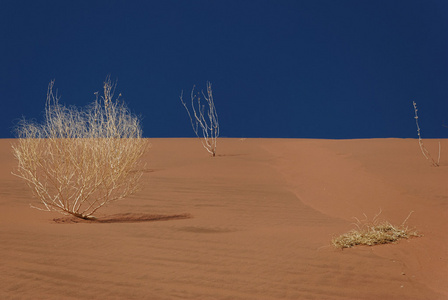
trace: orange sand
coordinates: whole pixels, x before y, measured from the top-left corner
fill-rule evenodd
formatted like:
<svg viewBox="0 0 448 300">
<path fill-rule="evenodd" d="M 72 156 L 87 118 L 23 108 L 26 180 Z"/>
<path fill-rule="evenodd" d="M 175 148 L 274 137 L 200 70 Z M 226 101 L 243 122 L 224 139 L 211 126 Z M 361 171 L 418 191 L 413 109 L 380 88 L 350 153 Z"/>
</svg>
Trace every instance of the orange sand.
<svg viewBox="0 0 448 300">
<path fill-rule="evenodd" d="M 29 207 L 35 200 L 22 180 L 10 174 L 16 164 L 10 149 L 13 140 L 0 140 L 0 299 L 433 299 L 448 299 L 448 140 L 442 140 L 442 159 L 440 167 L 433 167 L 423 157 L 415 139 L 336 140 L 266 139 L 219 139 L 218 144 L 218 157 L 211 158 L 197 139 L 151 139 L 152 147 L 147 155 L 148 167 L 144 175 L 144 189 L 130 198 L 117 202 L 98 212 L 97 217 L 114 221 L 99 223 L 83 222 L 75 223 L 59 214 L 38 211 Z M 395 244 L 339 250 L 330 246 L 331 238 L 354 228 L 352 217 L 374 216 L 382 208 L 382 219 L 398 225 L 414 210 L 407 224 L 425 235 Z M 437 140 L 425 140 L 425 144 L 436 156 Z"/>
</svg>

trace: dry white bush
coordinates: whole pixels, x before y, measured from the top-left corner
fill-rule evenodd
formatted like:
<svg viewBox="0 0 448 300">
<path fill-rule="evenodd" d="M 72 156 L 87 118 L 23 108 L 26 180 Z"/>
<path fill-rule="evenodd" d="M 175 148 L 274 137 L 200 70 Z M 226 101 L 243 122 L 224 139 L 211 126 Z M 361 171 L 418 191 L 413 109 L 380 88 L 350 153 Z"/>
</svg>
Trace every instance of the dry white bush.
<svg viewBox="0 0 448 300">
<path fill-rule="evenodd" d="M 202 90 L 201 93 L 207 105 L 201 103 L 201 97 L 199 94 L 195 95 L 194 90 L 195 86 L 194 85 L 190 95 L 191 101 L 191 105 L 192 115 L 190 112 L 189 108 L 183 100 L 183 90 L 181 94 L 180 99 L 187 111 L 193 129 L 196 135 L 201 141 L 204 148 L 214 157 L 216 154 L 217 139 L 219 135 L 219 126 L 218 117 L 214 103 L 212 92 L 211 83 L 207 81 L 207 94 L 206 96 Z M 202 140 L 200 136 L 199 127 L 202 131 Z M 205 111 L 206 107 L 207 106 L 207 111 Z"/>
<path fill-rule="evenodd" d="M 43 124 L 36 124 L 23 120 L 18 127 L 18 141 L 13 147 L 14 155 L 18 162 L 18 168 L 13 174 L 25 180 L 35 196 L 40 200 L 41 205 L 32 207 L 47 211 L 55 211 L 85 219 L 96 219 L 92 216 L 97 210 L 110 202 L 124 198 L 137 190 L 143 170 L 141 158 L 148 146 L 147 140 L 142 138 L 142 132 L 139 119 L 131 114 L 123 102 L 113 98 L 115 86 L 108 76 L 104 84 L 104 95 L 99 99 L 97 94 L 96 100 L 85 109 L 81 110 L 74 107 L 66 107 L 60 104 L 57 94 L 53 93 L 54 80 L 50 83 L 48 88 L 45 111 L 46 115 Z"/>
<path fill-rule="evenodd" d="M 440 159 L 441 147 L 440 142 L 438 143 L 439 145 L 438 157 L 437 162 L 433 159 L 426 147 L 424 146 L 423 141 L 421 137 L 420 129 L 418 121 L 418 116 L 417 111 L 418 113 L 417 105 L 415 101 L 413 101 L 414 110 L 415 114 L 415 117 L 414 117 L 416 121 L 417 130 L 419 141 L 419 145 L 423 155 L 427 160 L 430 160 L 432 165 L 437 167 L 440 163 Z"/>
</svg>

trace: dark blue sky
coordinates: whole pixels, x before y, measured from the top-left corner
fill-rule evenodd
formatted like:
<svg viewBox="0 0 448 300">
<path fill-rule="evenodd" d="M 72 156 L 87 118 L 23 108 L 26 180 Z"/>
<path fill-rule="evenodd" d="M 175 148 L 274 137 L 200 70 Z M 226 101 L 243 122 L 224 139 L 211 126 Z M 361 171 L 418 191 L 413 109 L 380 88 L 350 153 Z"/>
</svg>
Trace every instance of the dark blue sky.
<svg viewBox="0 0 448 300">
<path fill-rule="evenodd" d="M 188 95 L 193 85 L 203 89 L 207 80 L 212 82 L 215 102 L 220 121 L 221 137 L 355 138 L 417 137 L 412 102 L 416 101 L 419 108 L 420 124 L 423 138 L 448 137 L 448 108 L 448 0 L 371 0 L 293 0 L 231 0 L 89 1 L 41 1 L 1 0 L 0 5 L 0 92 L 2 107 L 0 114 L 0 138 L 13 137 L 14 122 L 22 116 L 42 121 L 47 85 L 52 78 L 64 104 L 82 106 L 94 100 L 94 92 L 99 91 L 107 74 L 118 81 L 118 90 L 134 113 L 142 116 L 144 134 L 148 137 L 193 137 L 188 117 L 178 98 L 182 89 Z"/>
</svg>

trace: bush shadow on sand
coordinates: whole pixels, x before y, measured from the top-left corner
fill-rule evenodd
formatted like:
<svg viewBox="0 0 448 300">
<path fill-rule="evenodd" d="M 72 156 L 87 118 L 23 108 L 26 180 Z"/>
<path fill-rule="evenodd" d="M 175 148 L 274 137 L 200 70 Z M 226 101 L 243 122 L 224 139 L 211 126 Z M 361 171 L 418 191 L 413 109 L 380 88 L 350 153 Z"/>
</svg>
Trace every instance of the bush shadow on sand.
<svg viewBox="0 0 448 300">
<path fill-rule="evenodd" d="M 136 223 L 143 222 L 166 221 L 173 220 L 188 219 L 193 217 L 189 213 L 169 215 L 149 214 L 144 214 L 126 213 L 123 214 L 116 214 L 97 218 L 88 220 L 79 218 L 72 216 L 63 217 L 59 218 L 54 218 L 53 221 L 59 224 L 82 223 Z"/>
</svg>

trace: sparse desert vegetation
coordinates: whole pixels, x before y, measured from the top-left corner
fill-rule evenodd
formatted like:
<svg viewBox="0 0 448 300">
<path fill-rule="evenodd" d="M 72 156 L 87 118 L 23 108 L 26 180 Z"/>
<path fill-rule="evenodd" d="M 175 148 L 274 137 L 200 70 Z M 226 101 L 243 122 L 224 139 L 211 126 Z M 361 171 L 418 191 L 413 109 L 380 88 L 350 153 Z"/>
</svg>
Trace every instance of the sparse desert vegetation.
<svg viewBox="0 0 448 300">
<path fill-rule="evenodd" d="M 84 109 L 60 105 L 58 95 L 53 92 L 54 81 L 49 82 L 45 110 L 45 121 L 39 124 L 23 120 L 17 128 L 18 138 L 17 143 L 13 147 L 13 152 L 18 164 L 15 175 L 23 179 L 31 189 L 35 197 L 40 200 L 40 205 L 32 207 L 47 211 L 55 211 L 85 219 L 93 219 L 96 211 L 110 202 L 121 199 L 135 192 L 139 187 L 139 180 L 142 174 L 143 166 L 140 159 L 148 147 L 148 142 L 143 137 L 139 119 L 133 115 L 119 98 L 113 99 L 116 85 L 107 77 L 104 83 L 104 95 Z"/>
<path fill-rule="evenodd" d="M 193 130 L 198 138 L 201 140 L 203 146 L 213 157 L 216 155 L 217 139 L 219 136 L 219 122 L 213 98 L 211 82 L 207 82 L 207 95 L 203 92 L 195 94 L 194 90 L 196 86 L 193 86 L 190 96 L 191 100 L 191 112 L 187 105 L 183 99 L 183 91 L 181 94 L 180 99 L 188 114 Z M 201 94 L 206 103 L 207 104 L 201 104 Z"/>
<path fill-rule="evenodd" d="M 439 146 L 438 153 L 438 157 L 437 161 L 432 157 L 430 153 L 424 145 L 423 142 L 421 135 L 421 130 L 419 126 L 418 119 L 418 113 L 417 105 L 415 101 L 413 101 L 413 104 L 415 115 L 414 117 L 416 122 L 418 136 L 418 140 L 421 151 L 425 159 L 429 160 L 433 166 L 437 167 L 441 164 L 440 163 L 441 145 L 439 141 L 438 145 Z"/>
<path fill-rule="evenodd" d="M 350 248 L 359 245 L 373 246 L 376 245 L 392 243 L 396 242 L 401 239 L 407 239 L 411 237 L 415 237 L 420 236 L 417 232 L 409 229 L 406 225 L 406 223 L 412 213 L 412 211 L 402 224 L 398 226 L 393 225 L 386 221 L 379 220 L 381 210 L 370 222 L 364 213 L 365 218 L 361 220 L 355 217 L 356 223 L 353 224 L 358 228 L 352 230 L 331 240 L 334 247 L 343 249 L 344 248 Z"/>
</svg>

